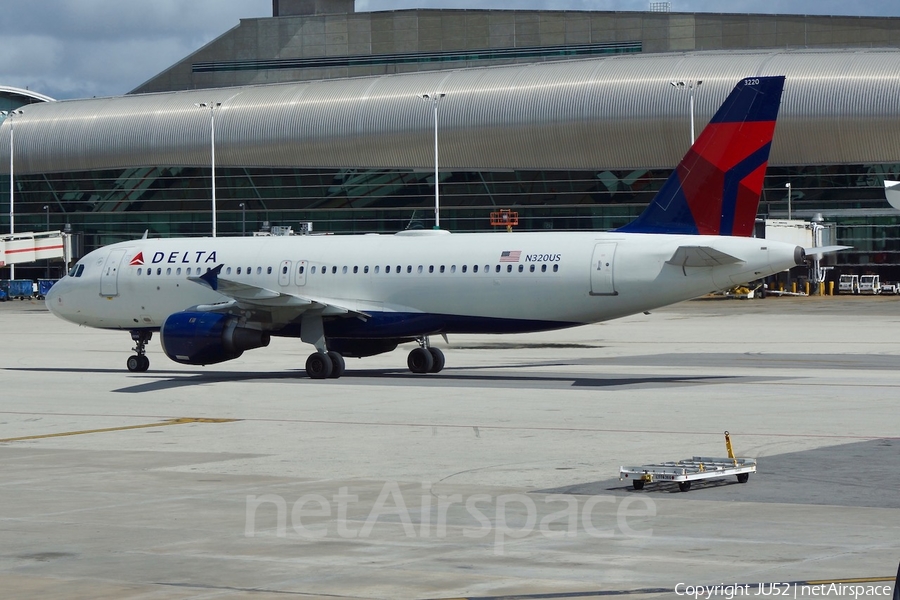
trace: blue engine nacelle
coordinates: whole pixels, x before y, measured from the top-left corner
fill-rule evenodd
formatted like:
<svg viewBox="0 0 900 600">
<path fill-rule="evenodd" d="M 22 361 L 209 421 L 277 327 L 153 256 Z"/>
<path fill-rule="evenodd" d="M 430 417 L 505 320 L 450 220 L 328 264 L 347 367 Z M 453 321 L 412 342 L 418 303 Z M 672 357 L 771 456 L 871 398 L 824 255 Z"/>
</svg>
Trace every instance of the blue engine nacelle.
<svg viewBox="0 0 900 600">
<path fill-rule="evenodd" d="M 204 365 L 218 363 L 240 357 L 245 350 L 268 346 L 271 337 L 268 332 L 246 328 L 238 326 L 238 319 L 231 315 L 203 312 L 182 312 L 173 314 L 167 318 L 160 331 L 161 346 L 168 357 L 175 362 L 192 365 Z"/>
</svg>

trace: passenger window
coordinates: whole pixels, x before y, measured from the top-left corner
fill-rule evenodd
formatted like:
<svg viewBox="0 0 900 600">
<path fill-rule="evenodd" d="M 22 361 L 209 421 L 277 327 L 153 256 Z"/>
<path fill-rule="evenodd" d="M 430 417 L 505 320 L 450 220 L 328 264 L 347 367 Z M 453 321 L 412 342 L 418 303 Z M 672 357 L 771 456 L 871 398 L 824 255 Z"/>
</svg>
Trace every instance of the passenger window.
<svg viewBox="0 0 900 600">
<path fill-rule="evenodd" d="M 559 266 L 558 264 L 554 264 L 553 267 L 553 272 L 558 272 L 559 268 Z"/>
<path fill-rule="evenodd" d="M 533 264 L 531 264 L 529 268 L 530 272 L 532 272 L 532 274 L 535 270 L 535 265 Z"/>
<path fill-rule="evenodd" d="M 466 273 L 467 271 L 467 266 L 465 265 L 463 265 L 461 271 L 462 269 L 462 273 Z"/>
<path fill-rule="evenodd" d="M 367 264 L 364 268 L 364 274 L 367 274 L 369 271 L 369 267 Z"/>
<path fill-rule="evenodd" d="M 70 273 L 70 276 L 74 276 L 74 274 L 77 269 L 77 267 L 74 267 Z M 139 267 L 137 271 L 137 275 L 142 275 L 142 268 Z"/>
<path fill-rule="evenodd" d="M 442 265 L 440 267 L 440 273 L 444 273 L 445 271 L 445 267 L 446 266 Z"/>
<path fill-rule="evenodd" d="M 478 265 L 473 265 L 473 273 L 478 273 Z"/>
<path fill-rule="evenodd" d="M 298 269 L 298 273 L 302 275 L 304 273 L 305 269 L 306 268 L 302 265 L 300 265 Z"/>
<path fill-rule="evenodd" d="M 507 272 L 510 273 L 513 271 L 513 265 L 509 264 L 508 266 L 507 264 Z"/>
<path fill-rule="evenodd" d="M 347 266 L 343 266 L 342 269 L 342 274 L 347 274 L 348 270 L 348 268 Z"/>
<path fill-rule="evenodd" d="M 379 273 L 380 267 L 376 265 L 374 268 L 374 273 L 377 274 Z"/>
<path fill-rule="evenodd" d="M 226 274 L 229 275 L 231 274 L 232 270 L 232 268 L 231 267 L 227 267 L 226 270 Z M 180 276 L 180 269 L 181 268 L 177 269 L 176 274 L 179 274 Z"/>
<path fill-rule="evenodd" d="M 267 269 L 267 274 L 272 274 L 272 270 L 273 270 L 271 266 L 270 265 Z"/>
<path fill-rule="evenodd" d="M 262 271 L 262 269 L 261 267 L 257 267 L 256 273 L 258 274 L 256 275 L 261 275 Z"/>
<path fill-rule="evenodd" d="M 316 273 L 316 267 L 314 266 L 312 266 L 310 270 L 311 275 Z"/>
<path fill-rule="evenodd" d="M 391 272 L 391 268 L 388 264 L 385 269 L 385 273 L 389 273 Z"/>
<path fill-rule="evenodd" d="M 170 267 L 166 269 L 166 274 L 167 276 L 171 275 L 171 269 Z"/>
<path fill-rule="evenodd" d="M 332 274 L 336 274 L 337 272 L 337 266 L 333 266 L 332 269 Z"/>
<path fill-rule="evenodd" d="M 412 267 L 413 266 L 409 265 L 407 267 L 407 273 L 411 273 L 412 271 Z"/>
<path fill-rule="evenodd" d="M 358 266 L 354 266 L 353 269 L 353 273 L 356 274 L 358 273 Z"/>
<path fill-rule="evenodd" d="M 282 269 L 282 274 L 287 274 L 288 270 L 288 269 L 287 265 L 284 265 Z"/>
<path fill-rule="evenodd" d="M 547 268 L 547 265 L 545 264 L 544 263 L 541 267 L 541 271 L 544 272 L 546 272 Z"/>
<path fill-rule="evenodd" d="M 401 267 L 402 266 L 398 265 L 396 267 L 396 271 L 399 275 L 401 272 Z"/>
<path fill-rule="evenodd" d="M 431 265 L 429 267 L 429 273 L 433 273 L 434 271 L 434 267 L 435 266 Z"/>
<path fill-rule="evenodd" d="M 524 265 L 521 265 L 521 263 L 518 267 L 518 272 L 522 273 L 524 270 Z"/>
<path fill-rule="evenodd" d="M 421 274 L 422 272 L 423 274 L 423 265 L 419 265 L 417 268 L 417 273 Z"/>
<path fill-rule="evenodd" d="M 451 265 L 450 271 L 451 273 L 455 273 L 456 271 L 456 267 L 455 265 Z"/>
<path fill-rule="evenodd" d="M 501 269 L 501 267 L 498 263 L 498 265 L 496 265 L 495 272 L 499 273 Z"/>
<path fill-rule="evenodd" d="M 489 273 L 490 269 L 489 265 L 485 265 L 484 267 L 484 271 L 485 273 Z M 498 268 L 499 270 L 499 267 Z"/>
<path fill-rule="evenodd" d="M 162 273 L 162 269 L 161 268 L 157 268 L 157 273 L 156 273 L 159 277 Z"/>
</svg>

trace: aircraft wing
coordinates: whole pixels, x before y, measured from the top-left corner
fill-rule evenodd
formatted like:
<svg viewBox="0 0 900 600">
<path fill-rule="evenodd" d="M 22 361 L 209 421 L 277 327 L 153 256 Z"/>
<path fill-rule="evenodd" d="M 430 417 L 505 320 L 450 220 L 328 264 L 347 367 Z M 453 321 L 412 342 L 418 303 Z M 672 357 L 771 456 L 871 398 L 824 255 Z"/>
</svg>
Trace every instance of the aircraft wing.
<svg viewBox="0 0 900 600">
<path fill-rule="evenodd" d="M 222 265 L 221 265 L 198 277 L 188 277 L 189 281 L 208 287 L 231 299 L 233 301 L 205 307 L 211 310 L 229 310 L 234 307 L 255 312 L 269 313 L 272 318 L 277 311 L 279 316 L 278 321 L 290 321 L 309 311 L 316 311 L 325 316 L 346 316 L 367 319 L 369 315 L 326 299 L 320 299 L 300 296 L 277 291 L 219 277 Z"/>
<path fill-rule="evenodd" d="M 669 260 L 665 261 L 669 264 L 680 267 L 711 267 L 742 262 L 742 260 L 708 246 L 680 246 Z"/>
</svg>

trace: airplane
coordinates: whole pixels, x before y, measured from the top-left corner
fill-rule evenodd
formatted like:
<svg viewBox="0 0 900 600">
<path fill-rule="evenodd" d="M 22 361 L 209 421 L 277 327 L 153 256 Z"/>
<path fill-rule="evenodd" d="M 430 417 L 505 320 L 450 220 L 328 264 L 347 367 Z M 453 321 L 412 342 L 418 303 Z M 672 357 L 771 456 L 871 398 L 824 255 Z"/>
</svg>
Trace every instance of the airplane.
<svg viewBox="0 0 900 600">
<path fill-rule="evenodd" d="M 430 336 L 453 334 L 506 334 L 567 328 L 640 313 L 781 272 L 805 262 L 807 251 L 796 245 L 751 238 L 785 77 L 748 77 L 739 81 L 646 210 L 634 221 L 616 231 L 600 232 L 451 233 L 444 230 L 409 230 L 391 234 L 143 239 L 113 244 L 86 254 L 46 295 L 46 305 L 56 316 L 83 326 L 130 331 L 136 345 L 126 364 L 129 371 L 143 372 L 150 368 L 145 346 L 158 331 L 163 351 L 172 361 L 189 365 L 208 365 L 239 358 L 244 351 L 267 346 L 272 336 L 294 337 L 315 347 L 305 364 L 306 374 L 312 379 L 339 378 L 345 371 L 345 357 L 365 357 L 392 351 L 401 343 L 419 342 L 406 359 L 410 372 L 438 373 L 446 366 L 443 352 L 430 344 Z M 839 247 L 810 251 L 820 254 Z"/>
</svg>

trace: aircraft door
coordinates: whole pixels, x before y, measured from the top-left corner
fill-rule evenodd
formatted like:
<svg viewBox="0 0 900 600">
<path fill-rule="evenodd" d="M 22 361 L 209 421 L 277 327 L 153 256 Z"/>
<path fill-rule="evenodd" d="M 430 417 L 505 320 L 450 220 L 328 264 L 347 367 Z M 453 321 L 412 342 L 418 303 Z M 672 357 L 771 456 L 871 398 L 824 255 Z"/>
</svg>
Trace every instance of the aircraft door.
<svg viewBox="0 0 900 600">
<path fill-rule="evenodd" d="M 603 242 L 601 243 L 596 243 L 593 253 L 591 272 L 591 295 L 609 296 L 613 296 L 618 294 L 615 288 L 614 273 L 614 260 L 617 242 Z"/>
<path fill-rule="evenodd" d="M 291 281 L 291 271 L 292 261 L 285 260 L 280 263 L 278 279 L 279 285 L 283 287 L 290 285 Z"/>
<path fill-rule="evenodd" d="M 294 270 L 295 276 L 295 284 L 298 286 L 304 286 L 306 282 L 306 278 L 308 269 L 309 268 L 307 260 L 299 260 L 296 262 L 296 266 Z"/>
<path fill-rule="evenodd" d="M 100 295 L 105 296 L 118 296 L 118 291 L 117 280 L 119 270 L 127 249 L 115 249 L 110 252 L 105 261 L 101 275 L 100 284 Z"/>
</svg>

